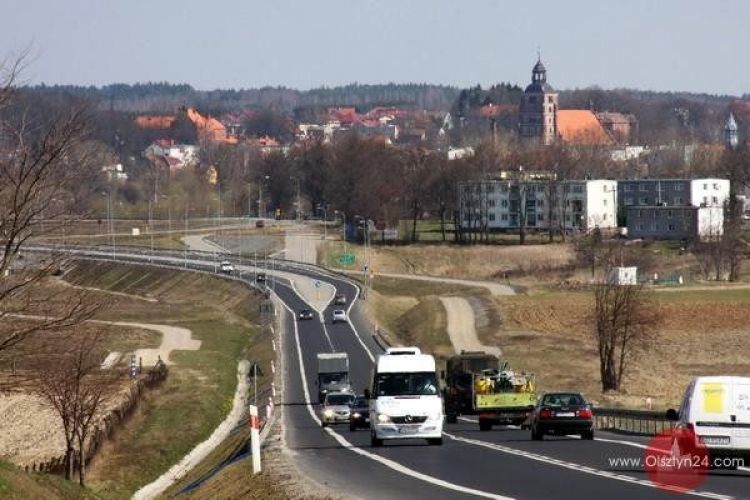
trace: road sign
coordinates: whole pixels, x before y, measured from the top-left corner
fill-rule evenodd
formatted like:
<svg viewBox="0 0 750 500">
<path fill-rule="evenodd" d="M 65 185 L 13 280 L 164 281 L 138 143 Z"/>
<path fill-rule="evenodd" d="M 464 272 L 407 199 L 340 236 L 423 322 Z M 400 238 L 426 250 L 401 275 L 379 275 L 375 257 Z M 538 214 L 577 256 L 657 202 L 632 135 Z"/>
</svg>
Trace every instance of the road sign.
<svg viewBox="0 0 750 500">
<path fill-rule="evenodd" d="M 338 263 L 343 266 L 350 266 L 354 265 L 355 261 L 355 255 L 351 253 L 346 252 L 341 254 L 338 259 Z"/>
</svg>

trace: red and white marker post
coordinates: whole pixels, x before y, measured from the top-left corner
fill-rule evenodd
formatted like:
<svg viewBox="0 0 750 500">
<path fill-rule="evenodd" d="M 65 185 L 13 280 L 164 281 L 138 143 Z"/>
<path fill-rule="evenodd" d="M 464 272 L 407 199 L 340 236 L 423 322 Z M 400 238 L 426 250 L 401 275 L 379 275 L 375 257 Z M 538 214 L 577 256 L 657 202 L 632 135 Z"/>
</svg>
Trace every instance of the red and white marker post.
<svg viewBox="0 0 750 500">
<path fill-rule="evenodd" d="M 250 419 L 249 421 L 251 429 L 251 450 L 253 470 L 253 474 L 257 474 L 261 472 L 260 440 L 259 441 L 260 420 L 258 414 L 258 408 L 254 405 L 250 405 L 249 408 Z"/>
</svg>

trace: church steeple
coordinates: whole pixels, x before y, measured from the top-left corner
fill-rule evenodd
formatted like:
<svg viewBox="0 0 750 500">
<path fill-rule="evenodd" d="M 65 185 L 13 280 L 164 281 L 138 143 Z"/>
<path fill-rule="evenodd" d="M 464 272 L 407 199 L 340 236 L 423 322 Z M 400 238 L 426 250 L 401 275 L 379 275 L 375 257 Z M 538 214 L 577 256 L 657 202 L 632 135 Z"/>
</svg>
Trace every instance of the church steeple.
<svg viewBox="0 0 750 500">
<path fill-rule="evenodd" d="M 538 52 L 537 63 L 533 66 L 531 83 L 526 87 L 519 111 L 519 133 L 521 137 L 538 140 L 545 145 L 551 144 L 557 139 L 557 121 L 556 116 L 558 105 L 558 95 L 555 91 L 547 82 L 547 72 Z"/>
<path fill-rule="evenodd" d="M 738 127 L 735 118 L 731 112 L 725 123 L 724 132 L 725 145 L 727 149 L 733 150 L 737 148 L 738 144 Z"/>
<path fill-rule="evenodd" d="M 546 82 L 546 69 L 541 60 L 540 54 L 539 53 L 537 62 L 532 70 L 532 83 L 535 84 L 544 85 Z"/>
</svg>

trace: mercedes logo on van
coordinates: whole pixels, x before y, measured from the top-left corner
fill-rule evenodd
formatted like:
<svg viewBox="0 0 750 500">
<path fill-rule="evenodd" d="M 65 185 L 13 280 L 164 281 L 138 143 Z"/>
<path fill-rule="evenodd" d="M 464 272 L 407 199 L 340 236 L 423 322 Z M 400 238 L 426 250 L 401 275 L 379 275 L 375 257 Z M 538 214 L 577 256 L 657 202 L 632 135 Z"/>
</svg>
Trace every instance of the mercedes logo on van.
<svg viewBox="0 0 750 500">
<path fill-rule="evenodd" d="M 407 423 L 411 423 L 413 421 L 413 417 L 410 415 L 406 415 L 405 418 L 405 422 Z"/>
</svg>

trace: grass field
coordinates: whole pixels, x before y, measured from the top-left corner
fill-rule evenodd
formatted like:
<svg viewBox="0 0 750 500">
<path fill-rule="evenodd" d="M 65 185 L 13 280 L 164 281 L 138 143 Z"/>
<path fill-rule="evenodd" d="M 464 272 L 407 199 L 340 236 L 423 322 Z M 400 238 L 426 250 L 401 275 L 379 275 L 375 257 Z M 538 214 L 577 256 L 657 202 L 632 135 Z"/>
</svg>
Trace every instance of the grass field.
<svg viewBox="0 0 750 500">
<path fill-rule="evenodd" d="M 11 500 L 44 499 L 83 500 L 105 498 L 96 494 L 90 490 L 79 487 L 78 483 L 65 480 L 59 476 L 42 473 L 28 473 L 7 462 L 0 461 L 0 498 Z"/>
<path fill-rule="evenodd" d="M 664 319 L 657 338 L 633 361 L 621 394 L 601 394 L 596 346 L 589 320 L 592 301 L 592 294 L 584 292 L 559 292 L 496 298 L 502 322 L 493 335 L 482 334 L 483 341 L 498 343 L 513 366 L 536 373 L 540 389 L 579 389 L 600 403 L 643 407 L 645 398 L 650 396 L 656 405 L 663 408 L 677 404 L 690 377 L 698 375 L 726 374 L 745 374 L 750 372 L 750 353 L 744 340 L 750 328 L 750 290 L 718 290 L 658 292 L 653 296 Z"/>
<path fill-rule="evenodd" d="M 127 498 L 138 488 L 159 476 L 197 444 L 208 436 L 229 411 L 236 383 L 236 370 L 239 359 L 250 358 L 267 367 L 272 356 L 270 337 L 257 326 L 257 302 L 252 292 L 242 285 L 203 275 L 151 268 L 86 262 L 80 262 L 65 277 L 75 284 L 152 297 L 159 302 L 150 302 L 124 297 L 116 299 L 114 304 L 101 314 L 102 319 L 133 320 L 181 326 L 189 329 L 203 342 L 199 351 L 175 351 L 169 377 L 163 386 L 147 395 L 136 413 L 102 450 L 92 463 L 89 476 L 92 489 L 110 498 Z"/>
</svg>

